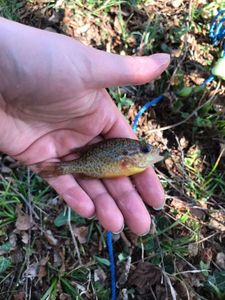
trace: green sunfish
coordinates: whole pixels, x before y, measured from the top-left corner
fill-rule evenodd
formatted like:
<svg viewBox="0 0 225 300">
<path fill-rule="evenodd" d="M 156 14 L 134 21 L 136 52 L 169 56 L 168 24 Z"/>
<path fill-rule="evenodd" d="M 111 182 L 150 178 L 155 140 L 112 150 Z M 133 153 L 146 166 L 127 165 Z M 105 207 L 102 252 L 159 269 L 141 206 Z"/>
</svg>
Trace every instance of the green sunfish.
<svg viewBox="0 0 225 300">
<path fill-rule="evenodd" d="M 159 155 L 159 150 L 146 142 L 127 138 L 114 138 L 101 141 L 97 143 L 73 150 L 79 154 L 79 158 L 70 161 L 52 162 L 45 162 L 34 164 L 35 168 L 39 174 L 45 177 L 49 177 L 71 174 L 79 174 L 90 177 L 97 178 L 112 178 L 133 175 L 144 171 L 149 166 L 163 159 L 163 157 Z"/>
</svg>

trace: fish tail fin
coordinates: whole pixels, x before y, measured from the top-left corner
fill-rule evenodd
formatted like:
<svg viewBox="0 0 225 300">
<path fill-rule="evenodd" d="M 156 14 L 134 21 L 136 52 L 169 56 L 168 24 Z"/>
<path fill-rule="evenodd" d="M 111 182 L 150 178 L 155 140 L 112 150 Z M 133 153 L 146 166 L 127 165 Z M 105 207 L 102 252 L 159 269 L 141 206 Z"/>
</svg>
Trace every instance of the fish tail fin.
<svg viewBox="0 0 225 300">
<path fill-rule="evenodd" d="M 31 167 L 33 167 L 35 171 L 36 172 L 43 177 L 48 178 L 59 176 L 67 174 L 66 169 L 63 163 L 61 162 L 42 162 L 40 163 L 35 164 Z"/>
</svg>

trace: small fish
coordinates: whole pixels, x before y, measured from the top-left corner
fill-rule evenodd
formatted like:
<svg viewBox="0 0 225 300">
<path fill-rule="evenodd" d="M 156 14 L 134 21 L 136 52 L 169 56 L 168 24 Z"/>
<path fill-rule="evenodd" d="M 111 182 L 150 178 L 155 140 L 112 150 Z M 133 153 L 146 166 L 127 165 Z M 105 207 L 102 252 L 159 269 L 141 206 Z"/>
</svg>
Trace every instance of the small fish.
<svg viewBox="0 0 225 300">
<path fill-rule="evenodd" d="M 127 138 L 112 138 L 114 139 L 109 139 L 90 145 L 73 150 L 80 155 L 79 158 L 70 161 L 58 162 L 44 162 L 33 165 L 39 174 L 45 177 L 49 177 L 71 174 L 79 174 L 94 178 L 112 178 L 133 175 L 144 171 L 149 166 L 163 159 L 163 157 L 159 155 L 159 150 L 146 142 Z"/>
</svg>

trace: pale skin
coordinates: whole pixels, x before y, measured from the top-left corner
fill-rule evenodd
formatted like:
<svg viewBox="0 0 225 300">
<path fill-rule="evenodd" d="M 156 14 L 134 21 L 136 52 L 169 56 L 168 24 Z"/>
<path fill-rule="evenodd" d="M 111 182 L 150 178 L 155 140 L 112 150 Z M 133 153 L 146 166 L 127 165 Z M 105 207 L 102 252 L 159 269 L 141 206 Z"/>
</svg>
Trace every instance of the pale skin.
<svg viewBox="0 0 225 300">
<path fill-rule="evenodd" d="M 130 126 L 124 118 L 105 89 L 106 87 L 146 83 L 156 78 L 165 70 L 169 63 L 169 56 L 165 54 L 157 54 L 147 57 L 128 57 L 111 54 L 88 47 L 73 39 L 62 35 L 36 29 L 0 18 L 0 38 L 1 42 L 0 55 L 0 151 L 7 153 L 27 165 L 57 157 L 61 157 L 70 152 L 72 148 L 80 147 L 100 139 L 119 137 L 136 138 Z M 123 228 L 125 222 L 135 234 L 143 235 L 149 232 L 151 221 L 146 205 L 159 209 L 164 206 L 164 193 L 161 185 L 152 167 L 142 173 L 129 177 L 103 180 L 79 178 L 69 175 L 46 179 L 48 182 L 73 210 L 85 218 L 96 216 L 105 229 L 115 232 L 120 232 Z"/>
</svg>

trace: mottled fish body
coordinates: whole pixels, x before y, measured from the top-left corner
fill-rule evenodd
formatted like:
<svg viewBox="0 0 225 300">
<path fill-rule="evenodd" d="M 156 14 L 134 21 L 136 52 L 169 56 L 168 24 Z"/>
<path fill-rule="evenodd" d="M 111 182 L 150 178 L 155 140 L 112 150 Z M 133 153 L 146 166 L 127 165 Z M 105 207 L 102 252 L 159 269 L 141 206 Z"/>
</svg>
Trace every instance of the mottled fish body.
<svg viewBox="0 0 225 300">
<path fill-rule="evenodd" d="M 144 171 L 149 166 L 163 159 L 163 157 L 159 155 L 158 149 L 145 142 L 127 138 L 112 138 L 114 139 L 109 139 L 74 150 L 76 152 L 80 155 L 78 158 L 71 161 L 57 162 L 44 162 L 35 165 L 35 169 L 44 177 L 65 175 L 68 174 L 79 174 L 90 177 L 97 178 L 110 178 L 133 175 Z"/>
</svg>

